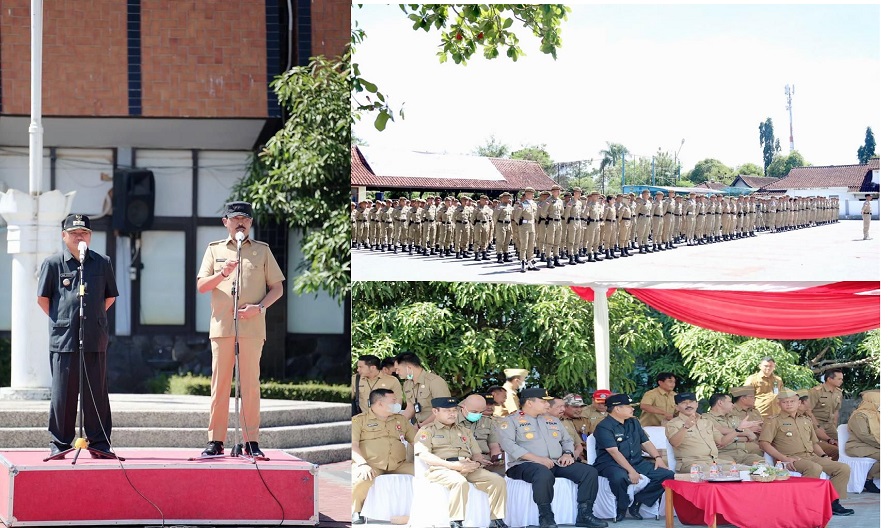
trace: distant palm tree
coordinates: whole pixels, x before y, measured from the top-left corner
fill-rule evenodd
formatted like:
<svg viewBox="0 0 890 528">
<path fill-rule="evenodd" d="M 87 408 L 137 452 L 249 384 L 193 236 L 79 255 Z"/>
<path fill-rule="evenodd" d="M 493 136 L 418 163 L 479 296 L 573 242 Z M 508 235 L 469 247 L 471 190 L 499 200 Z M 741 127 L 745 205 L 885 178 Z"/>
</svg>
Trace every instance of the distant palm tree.
<svg viewBox="0 0 890 528">
<path fill-rule="evenodd" d="M 606 183 L 606 178 L 605 169 L 611 166 L 612 167 L 616 166 L 617 161 L 621 159 L 623 155 L 627 153 L 628 149 L 620 143 L 615 143 L 607 142 L 607 149 L 603 149 L 599 153 L 602 157 L 600 165 L 600 170 L 602 182 L 602 192 L 605 193 Z"/>
</svg>

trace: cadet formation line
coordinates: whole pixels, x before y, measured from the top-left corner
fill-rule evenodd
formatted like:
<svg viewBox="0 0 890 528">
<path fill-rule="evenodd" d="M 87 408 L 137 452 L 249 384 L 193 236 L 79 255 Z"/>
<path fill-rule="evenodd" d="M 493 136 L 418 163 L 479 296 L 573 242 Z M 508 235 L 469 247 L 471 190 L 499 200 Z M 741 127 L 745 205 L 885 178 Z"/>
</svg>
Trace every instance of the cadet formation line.
<svg viewBox="0 0 890 528">
<path fill-rule="evenodd" d="M 640 254 L 670 250 L 685 242 L 689 246 L 714 243 L 756 236 L 758 232 L 774 233 L 834 223 L 839 219 L 839 200 L 831 197 L 748 196 L 734 197 L 691 193 L 686 197 L 658 191 L 652 200 L 648 189 L 637 196 L 633 193 L 605 196 L 595 191 L 585 195 L 579 186 L 560 195 L 561 187 L 555 184 L 550 191 L 540 191 L 536 201 L 534 188 L 527 187 L 514 205 L 512 194 L 504 192 L 493 205 L 485 194 L 475 201 L 466 194 L 455 197 L 428 196 L 424 199 L 366 200 L 351 204 L 352 248 L 421 256 L 437 255 L 442 258 L 490 260 L 492 251 L 498 263 L 511 263 L 515 255 L 520 265 L 519 271 L 538 270 L 537 263 L 551 268 L 564 266 L 563 260 L 572 265 L 631 256 L 634 249 Z M 869 195 L 863 207 L 864 238 L 868 240 L 868 229 L 871 213 Z"/>
<path fill-rule="evenodd" d="M 444 379 L 424 368 L 418 355 L 408 352 L 383 360 L 372 355 L 359 356 L 355 378 L 352 427 L 353 525 L 367 522 L 361 512 L 375 477 L 385 474 L 416 474 L 410 451 L 430 467 L 424 478 L 448 488 L 450 528 L 462 528 L 470 484 L 489 494 L 491 527 L 503 528 L 507 501 L 505 477 L 531 482 L 541 528 L 556 528 L 552 506 L 555 477 L 565 477 L 578 484 L 576 527 L 602 527 L 608 524 L 592 515 L 598 491 L 598 475 L 606 478 L 617 503 L 615 522 L 629 517 L 641 519 L 641 506 L 653 506 L 663 494 L 662 482 L 678 473 L 689 473 L 696 465 L 725 472 L 764 463 L 765 453 L 791 470 L 816 479 L 825 471 L 840 498 L 831 504 L 833 515 L 853 515 L 838 501 L 847 497 L 850 466 L 838 461 L 838 420 L 842 399 L 843 371 L 826 370 L 823 384 L 797 392 L 785 389 L 772 358 L 763 358 L 758 372 L 748 377 L 743 385 L 710 395 L 708 412 L 699 415 L 695 394 L 674 392 L 676 377 L 670 373 L 658 374 L 655 388 L 646 392 L 638 404 L 627 395 L 598 389 L 587 406 L 580 394 L 571 393 L 552 399 L 544 388 L 525 388 L 526 369 L 505 369 L 506 383 L 459 399 L 452 396 Z M 873 480 L 879 478 L 880 438 L 879 390 L 863 391 L 861 404 L 848 420 L 849 438 L 845 448 L 848 455 L 875 459 L 863 491 L 880 493 Z M 643 427 L 662 427 L 676 457 L 675 467 L 669 469 L 664 452 L 656 449 Z M 630 499 L 627 487 L 638 483 L 642 474 L 650 481 Z M 595 437 L 596 453 L 586 453 L 587 436 Z"/>
</svg>

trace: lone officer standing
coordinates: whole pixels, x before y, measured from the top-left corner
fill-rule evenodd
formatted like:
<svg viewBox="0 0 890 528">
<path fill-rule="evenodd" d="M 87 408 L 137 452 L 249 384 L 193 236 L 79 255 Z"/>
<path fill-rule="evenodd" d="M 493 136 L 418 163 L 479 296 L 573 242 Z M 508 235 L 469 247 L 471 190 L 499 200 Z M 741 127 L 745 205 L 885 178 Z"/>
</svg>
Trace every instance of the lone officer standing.
<svg viewBox="0 0 890 528">
<path fill-rule="evenodd" d="M 425 477 L 431 482 L 443 485 L 449 489 L 449 508 L 450 528 L 462 528 L 471 483 L 489 495 L 491 526 L 495 528 L 508 528 L 503 521 L 506 511 L 506 483 L 504 478 L 482 468 L 491 465 L 491 461 L 484 457 L 472 433 L 456 423 L 458 418 L 458 400 L 451 397 L 433 398 L 432 405 L 435 421 L 421 428 L 416 437 L 415 450 L 418 457 L 430 466 Z"/>
<path fill-rule="evenodd" d="M 435 397 L 450 397 L 450 391 L 445 381 L 439 376 L 434 373 L 423 368 L 420 359 L 416 354 L 409 352 L 404 352 L 396 356 L 396 368 L 401 379 L 405 380 L 402 387 L 405 396 L 406 406 L 404 414 L 409 420 L 411 419 L 420 427 L 433 421 L 434 416 L 432 412 L 431 403 Z"/>
<path fill-rule="evenodd" d="M 50 360 L 52 380 L 49 424 L 51 456 L 71 448 L 74 440 L 80 377 L 80 354 L 79 337 L 81 322 L 79 315 L 80 305 L 78 270 L 82 262 L 86 292 L 83 298 L 84 307 L 83 350 L 83 373 L 90 389 L 83 391 L 83 424 L 93 459 L 101 457 L 98 452 L 109 453 L 112 422 L 106 379 L 106 353 L 108 342 L 107 312 L 118 295 L 113 269 L 109 258 L 89 249 L 91 237 L 90 219 L 86 215 L 70 214 L 62 222 L 62 239 L 66 248 L 44 260 L 40 269 L 37 291 L 37 303 L 49 318 L 50 336 Z M 83 241 L 87 248 L 81 255 L 78 247 Z"/>
<path fill-rule="evenodd" d="M 560 421 L 547 415 L 549 408 L 547 390 L 540 388 L 525 389 L 521 394 L 522 411 L 506 418 L 501 424 L 501 446 L 509 457 L 506 473 L 508 477 L 532 483 L 533 499 L 539 510 L 539 528 L 557 528 L 551 504 L 553 500 L 555 477 L 567 478 L 578 484 L 578 511 L 575 526 L 599 528 L 609 526 L 605 522 L 595 518 L 592 512 L 593 504 L 598 491 L 598 472 L 590 465 L 575 463 L 574 444 L 565 428 Z"/>
<path fill-rule="evenodd" d="M 502 416 L 506 416 L 520 410 L 520 403 L 518 394 L 525 386 L 525 380 L 528 375 L 528 370 L 518 368 L 504 369 L 506 380 L 502 387 L 507 391 L 507 397 L 504 404 L 505 410 L 497 415 Z"/>
<path fill-rule="evenodd" d="M 536 240 L 536 224 L 538 213 L 538 204 L 533 200 L 534 190 L 531 186 L 524 189 L 523 199 L 513 208 L 512 217 L 512 221 L 516 224 L 515 235 L 515 243 L 518 253 L 518 257 L 521 262 L 521 272 L 525 272 L 527 266 L 531 269 L 536 270 L 533 259 Z"/>
<path fill-rule="evenodd" d="M 383 474 L 414 474 L 414 464 L 407 461 L 407 442 L 415 442 L 415 429 L 404 416 L 398 413 L 401 408 L 401 404 L 391 389 L 373 389 L 369 395 L 370 409 L 352 418 L 352 524 L 365 524 L 365 518 L 360 515 L 363 505 L 375 478 Z"/>
</svg>

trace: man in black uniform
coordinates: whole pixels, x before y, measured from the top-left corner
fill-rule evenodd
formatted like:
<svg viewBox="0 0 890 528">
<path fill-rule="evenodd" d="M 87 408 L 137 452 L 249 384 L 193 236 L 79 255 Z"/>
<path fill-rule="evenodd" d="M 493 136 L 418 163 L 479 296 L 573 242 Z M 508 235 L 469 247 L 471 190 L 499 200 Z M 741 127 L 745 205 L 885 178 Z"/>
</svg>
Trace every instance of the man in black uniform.
<svg viewBox="0 0 890 528">
<path fill-rule="evenodd" d="M 37 293 L 37 303 L 50 319 L 50 357 L 52 380 L 49 426 L 51 456 L 71 448 L 75 435 L 75 426 L 79 388 L 80 359 L 79 338 L 80 327 L 79 270 L 82 258 L 77 246 L 82 242 L 89 246 L 91 238 L 90 220 L 86 215 L 70 214 L 62 223 L 62 238 L 66 248 L 47 258 L 41 265 Z M 106 313 L 118 295 L 113 269 L 108 257 L 86 248 L 82 256 L 85 287 L 83 347 L 85 384 L 83 392 L 84 430 L 91 449 L 110 454 L 110 441 L 112 426 L 106 376 L 106 351 L 108 343 L 108 323 Z M 99 454 L 91 452 L 92 458 L 100 458 Z"/>
<path fill-rule="evenodd" d="M 636 519 L 642 519 L 639 510 L 642 504 L 653 505 L 663 493 L 662 482 L 673 478 L 674 472 L 668 469 L 667 465 L 651 442 L 637 419 L 633 417 L 633 408 L 636 404 L 625 394 L 613 394 L 606 399 L 607 416 L 599 423 L 594 431 L 596 442 L 596 460 L 594 465 L 601 475 L 609 480 L 611 490 L 617 499 L 616 522 L 625 519 L 625 513 Z M 636 493 L 632 505 L 627 492 L 629 485 L 638 483 L 641 475 L 646 475 L 650 480 L 649 484 L 640 491 Z M 643 449 L 652 456 L 655 462 L 644 461 L 642 457 Z"/>
<path fill-rule="evenodd" d="M 557 528 L 551 505 L 554 494 L 555 477 L 566 478 L 578 484 L 578 511 L 575 526 L 598 528 L 609 526 L 605 522 L 595 518 L 592 513 L 593 504 L 598 491 L 598 472 L 593 467 L 582 463 L 575 463 L 574 442 L 559 419 L 547 415 L 550 398 L 544 388 L 531 388 L 520 392 L 520 411 L 504 418 L 499 425 L 501 446 L 510 458 L 506 474 L 510 478 L 532 483 L 534 501 L 539 509 L 539 528 Z"/>
</svg>

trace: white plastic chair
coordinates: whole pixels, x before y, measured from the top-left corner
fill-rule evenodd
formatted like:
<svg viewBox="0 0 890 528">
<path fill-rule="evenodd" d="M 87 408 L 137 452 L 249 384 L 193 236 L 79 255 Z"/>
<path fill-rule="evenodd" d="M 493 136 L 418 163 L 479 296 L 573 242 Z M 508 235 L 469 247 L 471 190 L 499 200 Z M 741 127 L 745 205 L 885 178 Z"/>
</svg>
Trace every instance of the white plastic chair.
<svg viewBox="0 0 890 528">
<path fill-rule="evenodd" d="M 775 459 L 769 454 L 764 451 L 764 459 L 768 465 L 775 466 Z M 800 472 L 788 470 L 791 476 L 801 477 L 802 475 Z M 823 471 L 821 473 L 819 478 L 825 480 L 829 480 L 830 477 Z"/>
<path fill-rule="evenodd" d="M 411 508 L 414 492 L 414 476 L 399 474 L 385 474 L 375 478 L 362 509 L 361 515 L 369 519 L 381 520 L 389 522 L 393 517 L 409 515 Z"/>
<path fill-rule="evenodd" d="M 448 527 L 450 522 L 448 509 L 449 499 L 449 491 L 444 485 L 431 483 L 426 477 L 426 473 L 429 467 L 420 457 L 414 457 L 415 466 L 414 489 L 409 525 L 416 528 Z M 490 502 L 487 494 L 471 484 L 466 507 L 464 522 L 464 527 L 487 528 L 490 523 Z"/>
<path fill-rule="evenodd" d="M 533 499 L 532 485 L 522 480 L 505 477 L 507 485 L 507 509 L 505 521 L 508 526 L 515 528 L 516 527 L 537 526 L 539 521 L 539 510 Z M 577 501 L 578 485 L 566 478 L 556 478 L 554 485 L 554 498 L 551 505 L 556 523 L 561 524 L 574 525 L 577 515 Z M 505 463 L 508 465 L 510 458 L 505 451 Z"/>
<path fill-rule="evenodd" d="M 850 468 L 850 478 L 847 490 L 850 493 L 861 493 L 864 487 L 868 472 L 876 461 L 873 458 L 848 456 L 845 449 L 849 436 L 848 424 L 844 424 L 837 427 L 838 438 L 839 460 L 837 461 L 847 464 Z"/>
<path fill-rule="evenodd" d="M 595 517 L 602 519 L 610 519 L 614 521 L 617 514 L 617 499 L 610 488 L 608 479 L 602 476 L 598 476 L 598 490 L 596 499 L 594 503 L 593 513 Z M 645 518 L 659 518 L 659 511 L 660 501 L 652 506 L 642 505 L 640 511 L 641 515 Z M 635 485 L 628 486 L 628 494 L 631 502 L 636 492 L 644 488 L 651 480 L 644 475 L 641 475 L 640 481 Z M 591 434 L 587 439 L 588 464 L 593 465 L 595 458 L 596 442 L 595 437 Z"/>
</svg>

